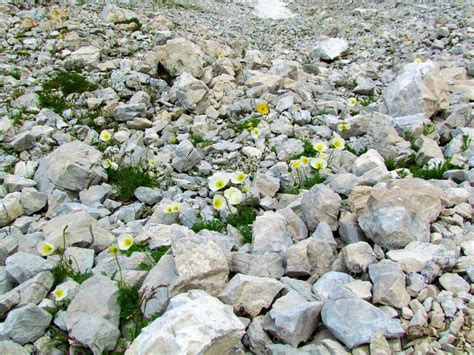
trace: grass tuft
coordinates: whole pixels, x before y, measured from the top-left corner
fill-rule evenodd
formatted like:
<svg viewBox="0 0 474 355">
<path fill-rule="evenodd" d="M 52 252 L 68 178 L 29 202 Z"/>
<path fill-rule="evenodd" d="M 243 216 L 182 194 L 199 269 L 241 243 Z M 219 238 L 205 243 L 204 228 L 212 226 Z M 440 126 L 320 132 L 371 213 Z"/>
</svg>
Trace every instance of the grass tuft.
<svg viewBox="0 0 474 355">
<path fill-rule="evenodd" d="M 131 201 L 134 197 L 134 191 L 139 187 L 156 187 L 158 184 L 155 176 L 146 167 L 141 164 L 135 165 L 120 165 L 117 170 L 107 169 L 109 183 L 113 186 L 119 199 L 125 202 Z"/>
<path fill-rule="evenodd" d="M 223 222 L 218 219 L 215 219 L 211 221 L 201 221 L 193 224 L 192 229 L 195 233 L 199 233 L 202 230 L 206 230 L 219 232 L 220 233 L 224 231 L 226 226 Z"/>
<path fill-rule="evenodd" d="M 237 209 L 237 213 L 229 215 L 227 218 L 227 223 L 231 225 L 237 229 L 242 235 L 244 239 L 244 243 L 252 243 L 252 228 L 251 226 L 256 219 L 257 213 L 255 209 L 251 207 L 247 206 L 239 206 Z"/>
</svg>

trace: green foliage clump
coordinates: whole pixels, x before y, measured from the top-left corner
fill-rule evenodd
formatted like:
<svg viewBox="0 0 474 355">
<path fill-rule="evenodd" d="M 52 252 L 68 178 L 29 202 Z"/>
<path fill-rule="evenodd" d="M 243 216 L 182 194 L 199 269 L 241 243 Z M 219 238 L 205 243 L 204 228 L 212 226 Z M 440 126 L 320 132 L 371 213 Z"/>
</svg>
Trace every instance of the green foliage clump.
<svg viewBox="0 0 474 355">
<path fill-rule="evenodd" d="M 416 139 L 417 138 L 415 134 L 411 129 L 408 129 L 404 131 L 402 135 L 403 139 L 411 143 L 411 149 L 415 150 L 413 151 L 417 151 L 419 150 L 419 146 L 415 143 Z"/>
<path fill-rule="evenodd" d="M 135 252 L 140 252 L 144 253 L 147 257 L 149 262 L 143 262 L 139 264 L 138 269 L 145 271 L 150 271 L 158 262 L 161 258 L 163 256 L 169 251 L 169 247 L 164 246 L 156 249 L 151 249 L 147 244 L 143 243 L 134 243 L 129 249 L 125 251 L 121 251 L 121 253 L 126 255 L 129 257 Z"/>
<path fill-rule="evenodd" d="M 191 136 L 191 140 L 194 146 L 196 146 L 202 148 L 206 147 L 212 144 L 213 143 L 209 140 L 204 138 L 202 135 L 196 133 Z"/>
<path fill-rule="evenodd" d="M 218 219 L 215 219 L 211 221 L 201 221 L 193 224 L 192 229 L 196 234 L 202 230 L 206 230 L 215 231 L 220 233 L 224 231 L 226 226 L 223 222 Z"/>
<path fill-rule="evenodd" d="M 368 147 L 367 146 L 360 148 L 362 149 L 357 149 L 353 147 L 348 142 L 345 146 L 345 150 L 346 150 L 357 156 L 361 156 L 361 155 L 366 153 L 368 151 Z"/>
<path fill-rule="evenodd" d="M 422 135 L 428 136 L 436 131 L 436 126 L 434 124 L 430 123 L 423 123 L 422 128 Z"/>
<path fill-rule="evenodd" d="M 75 72 L 59 72 L 54 76 L 42 85 L 42 90 L 38 93 L 40 105 L 42 107 L 50 108 L 52 110 L 57 113 L 61 113 L 72 106 L 65 98 L 69 95 L 75 93 L 81 94 L 87 91 L 91 91 L 96 89 L 97 85 L 90 82 L 81 75 Z"/>
<path fill-rule="evenodd" d="M 138 164 L 136 165 L 119 165 L 117 170 L 110 168 L 107 169 L 109 183 L 114 187 L 117 197 L 121 200 L 125 202 L 131 201 L 134 197 L 134 191 L 139 187 L 156 187 L 158 184 L 156 178 L 148 168 L 142 164 Z"/>
<path fill-rule="evenodd" d="M 234 214 L 230 214 L 227 218 L 227 223 L 231 225 L 237 229 L 241 233 L 244 238 L 244 243 L 252 243 L 252 228 L 251 226 L 255 220 L 257 215 L 256 210 L 250 206 L 246 206 L 242 205 L 237 208 L 237 212 Z"/>
<path fill-rule="evenodd" d="M 255 116 L 241 122 L 235 121 L 231 121 L 230 124 L 230 128 L 231 128 L 238 133 L 240 133 L 244 131 L 245 130 L 251 131 L 252 129 L 256 128 L 261 121 L 261 120 L 262 119 L 257 116 Z"/>
<path fill-rule="evenodd" d="M 310 157 L 315 157 L 318 153 L 313 147 L 313 143 L 309 140 L 305 138 L 299 138 L 299 140 L 303 143 L 303 147 L 304 151 L 300 154 L 297 154 L 291 157 L 290 160 L 295 160 L 299 159 L 303 156 Z"/>
<path fill-rule="evenodd" d="M 445 172 L 449 170 L 459 168 L 458 166 L 454 165 L 448 160 L 441 164 L 434 165 L 434 166 L 426 164 L 422 166 L 416 165 L 412 166 L 410 170 L 414 177 L 418 177 L 427 180 L 435 179 L 442 180 Z"/>
</svg>

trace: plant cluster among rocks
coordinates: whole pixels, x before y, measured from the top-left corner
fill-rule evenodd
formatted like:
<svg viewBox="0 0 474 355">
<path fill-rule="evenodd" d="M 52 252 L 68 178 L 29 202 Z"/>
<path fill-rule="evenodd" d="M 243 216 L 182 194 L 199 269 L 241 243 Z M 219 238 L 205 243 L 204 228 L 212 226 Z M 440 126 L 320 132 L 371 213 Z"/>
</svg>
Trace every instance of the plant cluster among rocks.
<svg viewBox="0 0 474 355">
<path fill-rule="evenodd" d="M 288 5 L 294 16 L 276 19 L 259 18 L 243 3 L 165 1 L 157 3 L 78 1 L 37 2 L 0 0 L 0 298 L 0 354 L 355 354 L 456 354 L 473 352 L 474 205 L 474 7 L 463 2 L 436 2 L 425 5 L 402 1 L 367 4 L 297 0 Z"/>
</svg>

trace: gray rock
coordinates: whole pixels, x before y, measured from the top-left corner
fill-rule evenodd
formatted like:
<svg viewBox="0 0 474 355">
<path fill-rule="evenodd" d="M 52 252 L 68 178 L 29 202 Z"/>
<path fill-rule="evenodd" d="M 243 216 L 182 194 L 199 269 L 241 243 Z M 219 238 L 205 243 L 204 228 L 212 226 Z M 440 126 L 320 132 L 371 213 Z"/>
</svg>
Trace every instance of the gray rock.
<svg viewBox="0 0 474 355">
<path fill-rule="evenodd" d="M 7 194 L 4 198 L 0 200 L 0 206 L 3 208 L 0 208 L 0 227 L 5 226 L 12 222 L 17 218 L 23 215 L 24 211 L 23 207 L 21 203 L 21 192 L 12 192 L 14 193 Z"/>
<path fill-rule="evenodd" d="M 175 264 L 174 257 L 168 254 L 161 257 L 158 263 L 150 271 L 147 275 L 139 291 L 148 301 L 142 305 L 142 310 L 146 318 L 149 318 L 154 315 L 163 313 L 166 309 L 171 293 L 170 291 L 174 285 L 178 277 L 178 275 Z"/>
<path fill-rule="evenodd" d="M 259 193 L 262 197 L 274 197 L 280 188 L 280 179 L 277 178 L 270 175 L 260 174 L 256 174 L 254 182 L 256 187 Z"/>
<path fill-rule="evenodd" d="M 169 308 L 161 317 L 149 324 L 133 342 L 130 348 L 126 350 L 126 355 L 135 355 L 149 353 L 171 353 L 175 354 L 184 353 L 194 354 L 203 353 L 224 354 L 231 353 L 233 348 L 240 340 L 244 333 L 245 328 L 241 321 L 233 314 L 231 306 L 225 305 L 217 299 L 201 291 L 195 290 L 173 298 Z"/>
<path fill-rule="evenodd" d="M 146 105 L 143 102 L 138 104 L 121 104 L 117 106 L 114 112 L 114 117 L 120 122 L 124 122 L 131 121 L 137 117 L 143 117 L 146 115 L 147 109 Z"/>
<path fill-rule="evenodd" d="M 0 316 L 3 316 L 12 308 L 25 305 L 29 303 L 37 304 L 47 296 L 53 284 L 54 280 L 53 276 L 50 272 L 46 271 L 40 273 L 16 287 L 12 290 L 0 296 Z"/>
<path fill-rule="evenodd" d="M 175 38 L 167 41 L 165 45 L 156 47 L 153 52 L 148 53 L 144 61 L 152 68 L 152 74 L 155 74 L 159 65 L 161 65 L 167 72 L 176 77 L 180 75 L 184 72 L 188 72 L 197 79 L 203 75 L 204 54 L 200 48 L 195 44 L 184 38 Z"/>
<path fill-rule="evenodd" d="M 26 215 L 31 215 L 43 209 L 47 204 L 47 195 L 38 191 L 34 188 L 24 188 L 21 193 L 21 203 L 23 207 L 24 211 Z"/>
<path fill-rule="evenodd" d="M 249 325 L 242 341 L 253 353 L 259 354 L 263 354 L 267 352 L 267 347 L 271 344 L 273 344 L 271 338 L 267 334 L 263 328 L 263 324 L 265 316 L 259 316 L 255 317 Z"/>
<path fill-rule="evenodd" d="M 80 191 L 89 186 L 98 183 L 107 177 L 101 163 L 101 154 L 94 148 L 80 141 L 74 141 L 69 143 L 64 144 L 42 159 L 36 172 L 34 178 L 37 182 L 39 191 L 46 193 L 50 193 L 55 188 L 63 189 L 73 191 Z"/>
<path fill-rule="evenodd" d="M 172 249 L 175 260 L 176 268 L 178 276 L 173 291 L 174 295 L 192 289 L 200 289 L 205 290 L 212 295 L 218 295 L 224 288 L 227 282 L 229 271 L 227 261 L 224 254 L 218 245 L 213 241 L 207 238 L 200 236 L 192 236 L 194 237 L 175 238 L 172 242 Z"/>
<path fill-rule="evenodd" d="M 66 258 L 72 261 L 72 265 L 75 270 L 79 269 L 78 271 L 82 273 L 90 272 L 92 270 L 93 266 L 95 253 L 93 249 L 74 247 L 67 247 L 64 254 Z"/>
<path fill-rule="evenodd" d="M 365 273 L 370 265 L 376 262 L 376 256 L 374 252 L 368 243 L 362 241 L 362 242 L 353 243 L 346 246 L 341 250 L 344 263 L 348 270 L 353 273 Z"/>
<path fill-rule="evenodd" d="M 416 240 L 424 242 L 430 241 L 430 227 L 429 222 L 434 221 L 441 211 L 441 198 L 445 198 L 441 190 L 419 179 L 404 179 L 389 184 L 387 189 L 373 189 L 367 202 L 367 207 L 360 216 L 358 220 L 360 226 L 369 239 L 380 245 L 389 249 L 395 249 L 402 248 L 412 241 Z"/>
<path fill-rule="evenodd" d="M 8 340 L 3 340 L 1 341 L 0 342 L 0 353 L 5 354 L 25 355 L 29 355 L 32 353 L 31 352 L 20 345 L 12 341 Z"/>
<path fill-rule="evenodd" d="M 234 252 L 231 254 L 230 267 L 230 272 L 263 277 L 279 278 L 284 275 L 283 259 L 280 255 L 276 253 L 254 254 L 250 254 L 242 252 Z"/>
<path fill-rule="evenodd" d="M 302 342 L 307 341 L 317 327 L 319 315 L 323 306 L 323 302 L 313 301 L 315 302 L 309 302 L 297 293 L 292 291 L 277 300 L 270 311 L 266 314 L 263 326 L 265 330 L 285 343 L 289 344 L 296 348 Z"/>
<path fill-rule="evenodd" d="M 366 240 L 365 236 L 358 223 L 358 217 L 356 213 L 352 213 L 342 212 L 339 221 L 339 235 L 342 241 L 346 244 L 356 243 L 360 241 L 364 241 Z"/>
<path fill-rule="evenodd" d="M 391 318 L 378 308 L 365 301 L 355 297 L 348 291 L 344 291 L 325 302 L 321 314 L 322 320 L 325 326 L 330 330 L 332 334 L 346 346 L 351 349 L 360 345 L 370 343 L 373 335 L 378 332 L 382 332 L 386 338 L 395 338 L 400 337 L 405 333 L 397 320 Z"/>
<path fill-rule="evenodd" d="M 242 313 L 248 315 L 252 318 L 260 314 L 263 309 L 269 309 L 274 299 L 284 286 L 281 282 L 271 278 L 237 274 L 229 281 L 224 290 L 220 293 L 219 298 L 224 303 L 232 305 L 236 314 Z"/>
<path fill-rule="evenodd" d="M 348 43 L 346 40 L 339 38 L 330 38 L 319 42 L 313 49 L 312 54 L 313 58 L 319 58 L 323 60 L 332 61 L 336 59 L 345 54 L 348 49 Z"/>
<path fill-rule="evenodd" d="M 119 321 L 120 306 L 118 303 L 118 288 L 117 283 L 104 276 L 100 276 L 96 275 L 82 283 L 77 293 L 67 308 L 66 321 L 67 328 L 73 337 L 93 350 L 95 354 L 99 354 L 106 350 L 111 350 L 115 348 L 116 342 L 120 334 L 118 329 Z"/>
<path fill-rule="evenodd" d="M 430 137 L 425 136 L 421 136 L 416 140 L 416 144 L 420 147 L 417 153 L 416 160 L 419 165 L 423 165 L 433 159 L 439 164 L 444 162 L 444 157 L 443 153 L 435 140 Z"/>
<path fill-rule="evenodd" d="M 100 49 L 93 46 L 86 46 L 78 49 L 70 54 L 68 61 L 69 62 L 74 65 L 92 66 L 98 64 L 100 60 Z"/>
<path fill-rule="evenodd" d="M 355 280 L 349 275 L 344 273 L 334 271 L 330 271 L 321 276 L 313 286 L 312 288 L 313 292 L 319 299 L 324 300 L 330 298 L 335 291 L 340 287 Z"/>
<path fill-rule="evenodd" d="M 161 201 L 162 197 L 163 199 L 163 195 L 160 190 L 147 187 L 140 187 L 135 190 L 134 194 L 137 199 L 142 202 L 149 205 L 154 205 Z"/>
<path fill-rule="evenodd" d="M 15 151 L 20 152 L 27 150 L 28 150 L 34 147 L 36 143 L 35 137 L 34 137 L 29 130 L 25 132 L 20 133 L 14 137 L 10 144 L 15 150 Z"/>
<path fill-rule="evenodd" d="M 357 158 L 354 163 L 352 168 L 352 172 L 358 177 L 362 176 L 373 169 L 378 168 L 386 168 L 384 163 L 384 159 L 377 151 L 373 149 L 369 149 L 368 151 Z"/>
<path fill-rule="evenodd" d="M 7 258 L 6 263 L 6 270 L 10 277 L 18 283 L 20 284 L 24 282 L 33 277 L 39 273 L 48 269 L 52 268 L 52 264 L 45 259 L 37 255 L 32 254 L 23 252 L 17 252 Z"/>
<path fill-rule="evenodd" d="M 439 281 L 442 287 L 448 291 L 455 293 L 464 292 L 469 293 L 469 292 L 471 288 L 470 284 L 462 278 L 462 277 L 455 273 L 444 273 L 439 279 Z"/>
<path fill-rule="evenodd" d="M 399 265 L 389 260 L 382 260 L 380 263 L 369 265 L 369 274 L 373 284 L 373 296 L 372 301 L 375 303 L 386 305 L 401 309 L 403 307 L 407 306 L 410 300 L 410 296 L 406 289 L 405 275 Z"/>
<path fill-rule="evenodd" d="M 384 101 L 388 114 L 394 117 L 412 115 L 422 113 L 429 118 L 439 110 L 447 108 L 447 87 L 440 74 L 439 64 L 431 62 L 425 62 L 421 63 L 412 63 L 408 64 L 394 81 L 388 85 L 383 94 Z"/>
<path fill-rule="evenodd" d="M 339 195 L 334 192 L 328 187 L 326 185 L 318 184 L 312 187 L 309 191 L 304 193 L 302 198 L 301 205 L 302 217 L 307 226 L 310 231 L 314 231 L 319 223 L 323 222 L 329 224 L 332 230 L 337 230 L 338 226 L 338 217 L 341 204 L 341 199 Z"/>
<path fill-rule="evenodd" d="M 201 154 L 193 145 L 190 141 L 184 139 L 175 149 L 175 155 L 172 162 L 172 166 L 179 172 L 185 172 L 190 170 L 198 164 L 203 158 Z"/>
<path fill-rule="evenodd" d="M 284 257 L 289 246 L 293 244 L 290 233 L 288 232 L 287 223 L 283 216 L 277 213 L 269 211 L 260 216 L 258 216 L 253 224 L 252 232 L 253 236 L 252 241 L 252 250 L 254 254 L 277 253 Z"/>
<path fill-rule="evenodd" d="M 65 238 L 66 246 L 77 246 L 82 247 L 93 246 L 95 250 L 101 251 L 108 247 L 114 240 L 113 235 L 107 230 L 101 227 L 97 221 L 86 211 L 80 211 L 72 213 L 58 216 L 53 218 L 43 225 L 43 231 L 45 240 L 57 247 L 63 247 L 63 233 L 65 233 Z"/>
<path fill-rule="evenodd" d="M 203 114 L 209 105 L 209 90 L 205 83 L 197 79 L 185 71 L 176 80 L 171 90 L 171 95 L 174 95 L 181 106 L 186 109 L 193 111 L 198 114 Z"/>
<path fill-rule="evenodd" d="M 4 324 L 4 332 L 9 338 L 22 345 L 36 340 L 42 336 L 52 320 L 52 315 L 46 311 L 33 304 L 28 304 L 9 312 Z"/>
</svg>

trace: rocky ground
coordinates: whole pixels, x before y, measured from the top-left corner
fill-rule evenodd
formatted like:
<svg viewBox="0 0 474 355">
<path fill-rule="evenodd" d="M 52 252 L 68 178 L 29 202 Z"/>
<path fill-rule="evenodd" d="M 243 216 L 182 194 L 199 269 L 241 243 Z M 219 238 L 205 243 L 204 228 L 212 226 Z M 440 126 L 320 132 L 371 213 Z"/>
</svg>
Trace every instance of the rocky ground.
<svg viewBox="0 0 474 355">
<path fill-rule="evenodd" d="M 0 1 L 0 223 L 0 354 L 65 354 L 69 353 L 118 354 L 416 354 L 471 353 L 474 340 L 473 320 L 474 240 L 473 212 L 474 192 L 474 60 L 474 8 L 463 2 L 439 2 L 427 5 L 401 1 L 353 5 L 348 2 L 297 0 L 288 5 L 295 17 L 275 20 L 257 17 L 245 3 L 167 1 L 154 7 L 102 5 L 100 1 L 34 5 L 32 1 Z"/>
</svg>

